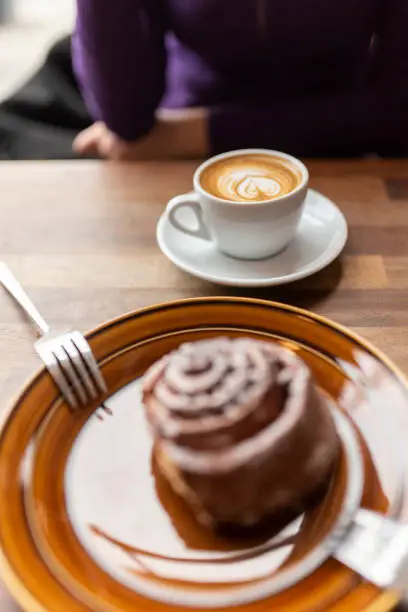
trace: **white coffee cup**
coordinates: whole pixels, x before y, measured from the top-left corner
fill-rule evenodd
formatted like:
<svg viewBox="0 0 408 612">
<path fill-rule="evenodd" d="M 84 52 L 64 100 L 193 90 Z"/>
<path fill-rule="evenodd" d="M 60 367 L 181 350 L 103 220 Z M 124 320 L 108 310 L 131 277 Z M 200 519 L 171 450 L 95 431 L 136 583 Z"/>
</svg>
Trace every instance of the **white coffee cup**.
<svg viewBox="0 0 408 612">
<path fill-rule="evenodd" d="M 226 254 L 239 259 L 263 259 L 274 255 L 283 250 L 295 236 L 301 216 L 309 182 L 309 174 L 305 165 L 297 159 L 282 152 L 258 149 L 246 149 L 226 153 L 211 158 L 198 167 L 194 175 L 193 183 L 195 191 L 174 197 L 168 204 L 166 211 L 170 223 L 178 230 L 194 237 L 213 242 L 218 249 Z M 270 200 L 249 203 L 232 201 L 219 198 L 205 191 L 201 185 L 201 177 L 204 170 L 219 160 L 250 154 L 268 155 L 288 161 L 300 172 L 301 180 L 293 191 Z M 186 223 L 179 213 L 183 209 L 190 209 L 194 214 L 196 221 L 195 225 Z"/>
</svg>

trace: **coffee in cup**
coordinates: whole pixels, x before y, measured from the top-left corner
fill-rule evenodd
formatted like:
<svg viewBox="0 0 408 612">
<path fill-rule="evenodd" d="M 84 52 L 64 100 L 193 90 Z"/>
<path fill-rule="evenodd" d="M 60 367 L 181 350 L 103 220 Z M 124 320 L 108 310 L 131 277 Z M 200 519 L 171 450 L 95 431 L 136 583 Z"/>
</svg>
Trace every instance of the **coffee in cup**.
<svg viewBox="0 0 408 612">
<path fill-rule="evenodd" d="M 302 162 L 289 155 L 275 151 L 253 149 L 234 151 L 216 156 L 203 163 L 196 171 L 194 177 L 194 192 L 176 197 L 169 202 L 166 210 L 169 221 L 174 227 L 185 234 L 213 242 L 218 249 L 227 255 L 240 259 L 261 259 L 269 257 L 284 249 L 294 237 L 298 226 L 307 192 L 309 179 L 308 171 Z M 194 214 L 196 221 L 194 225 L 187 223 L 181 209 L 190 209 Z"/>
<path fill-rule="evenodd" d="M 205 168 L 201 175 L 200 182 L 202 188 L 211 195 L 224 200 L 240 203 L 262 202 L 274 199 L 290 193 L 296 189 L 302 181 L 303 176 L 298 167 L 289 160 L 281 157 L 260 153 L 258 154 L 245 154 L 219 159 Z"/>
</svg>

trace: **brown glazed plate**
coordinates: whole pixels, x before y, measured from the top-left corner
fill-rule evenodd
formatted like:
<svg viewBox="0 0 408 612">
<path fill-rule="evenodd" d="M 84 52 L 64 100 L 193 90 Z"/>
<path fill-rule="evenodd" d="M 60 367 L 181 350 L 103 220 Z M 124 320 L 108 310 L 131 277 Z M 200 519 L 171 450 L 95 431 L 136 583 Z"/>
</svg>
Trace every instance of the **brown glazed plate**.
<svg viewBox="0 0 408 612">
<path fill-rule="evenodd" d="M 399 450 L 408 440 L 408 385 L 396 367 L 380 352 L 344 328 L 311 313 L 275 303 L 225 297 L 188 300 L 155 306 L 126 315 L 93 331 L 88 338 L 108 383 L 109 394 L 103 406 L 90 406 L 85 410 L 71 413 L 44 370 L 31 381 L 3 419 L 0 432 L 0 574 L 17 601 L 28 612 L 124 611 L 167 612 L 189 606 L 198 609 L 240 609 L 249 612 L 273 610 L 308 612 L 328 610 L 350 612 L 387 612 L 397 604 L 396 594 L 380 591 L 330 557 L 309 573 L 302 572 L 282 590 L 269 589 L 272 580 L 296 574 L 331 531 L 346 494 L 349 476 L 343 456 L 329 490 L 317 506 L 277 534 L 260 534 L 249 541 L 214 534 L 197 525 L 179 498 L 175 497 L 156 470 L 151 440 L 140 399 L 140 377 L 154 361 L 181 343 L 219 335 L 248 336 L 276 341 L 297 352 L 309 364 L 321 389 L 341 407 L 358 429 L 360 447 L 364 462 L 363 507 L 408 520 L 408 511 L 403 501 L 407 475 Z M 370 401 L 370 379 L 363 370 L 368 362 L 381 367 L 388 389 L 395 388 L 407 398 L 401 411 L 375 388 L 377 402 Z"/>
</svg>

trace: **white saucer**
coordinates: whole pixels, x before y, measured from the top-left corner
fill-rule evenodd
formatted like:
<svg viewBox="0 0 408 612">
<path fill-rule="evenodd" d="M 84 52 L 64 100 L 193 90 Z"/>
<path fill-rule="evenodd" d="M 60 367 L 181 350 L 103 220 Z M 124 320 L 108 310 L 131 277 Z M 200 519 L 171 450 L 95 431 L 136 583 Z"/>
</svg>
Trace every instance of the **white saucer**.
<svg viewBox="0 0 408 612">
<path fill-rule="evenodd" d="M 286 249 L 279 254 L 265 260 L 249 261 L 234 259 L 225 255 L 216 249 L 213 243 L 195 237 L 191 237 L 174 228 L 169 222 L 165 214 L 160 218 L 157 228 L 157 242 L 163 254 L 179 268 L 195 276 L 213 283 L 233 286 L 252 287 L 277 286 L 302 279 L 319 271 L 331 263 L 342 251 L 347 240 L 348 230 L 345 218 L 336 205 L 326 197 L 313 190 L 309 190 L 301 222 L 296 236 Z"/>
</svg>

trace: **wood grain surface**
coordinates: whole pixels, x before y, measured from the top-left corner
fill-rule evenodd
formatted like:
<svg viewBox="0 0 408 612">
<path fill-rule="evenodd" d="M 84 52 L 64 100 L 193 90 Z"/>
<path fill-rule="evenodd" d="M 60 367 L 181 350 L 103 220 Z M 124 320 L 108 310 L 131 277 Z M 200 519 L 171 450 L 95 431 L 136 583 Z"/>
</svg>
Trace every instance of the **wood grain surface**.
<svg viewBox="0 0 408 612">
<path fill-rule="evenodd" d="M 367 160 L 340 162 L 314 161 L 309 164 L 313 187 L 335 201 L 345 214 L 350 226 L 350 237 L 343 257 L 314 277 L 286 287 L 260 290 L 237 290 L 215 286 L 198 280 L 179 271 L 161 255 L 155 241 L 155 225 L 171 196 L 191 190 L 193 163 L 110 164 L 94 162 L 75 162 L 1 163 L 0 168 L 0 259 L 8 263 L 55 331 L 74 327 L 85 331 L 110 318 L 139 307 L 176 298 L 209 295 L 243 295 L 287 302 L 325 315 L 353 329 L 382 349 L 408 374 L 408 162 Z M 4 409 L 19 390 L 25 379 L 40 366 L 32 346 L 35 333 L 5 292 L 0 290 L 0 410 Z M 12 612 L 17 610 L 4 588 L 0 587 L 0 608 L 2 612 Z"/>
</svg>

